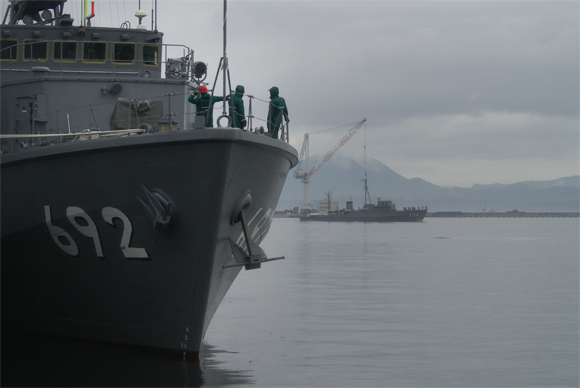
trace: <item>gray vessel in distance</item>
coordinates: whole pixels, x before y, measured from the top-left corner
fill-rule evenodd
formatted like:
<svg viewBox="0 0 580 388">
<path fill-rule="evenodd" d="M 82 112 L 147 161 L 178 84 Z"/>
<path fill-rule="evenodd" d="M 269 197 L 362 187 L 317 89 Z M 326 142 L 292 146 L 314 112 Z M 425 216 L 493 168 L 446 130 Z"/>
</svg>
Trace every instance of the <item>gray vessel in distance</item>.
<svg viewBox="0 0 580 388">
<path fill-rule="evenodd" d="M 344 222 L 415 222 L 423 220 L 427 211 L 427 207 L 417 208 L 405 208 L 402 210 L 397 210 L 394 203 L 389 200 L 382 200 L 378 199 L 377 205 L 371 204 L 367 204 L 361 209 L 353 209 L 351 200 L 346 203 L 346 208 L 336 212 L 331 212 L 327 214 L 306 213 L 300 215 L 300 221 L 307 221 Z"/>
<path fill-rule="evenodd" d="M 417 207 L 405 208 L 399 211 L 391 200 L 382 200 L 378 199 L 375 206 L 370 199 L 366 171 L 364 180 L 363 178 L 365 193 L 365 203 L 362 209 L 353 209 L 353 201 L 347 201 L 346 208 L 335 212 L 330 211 L 331 206 L 330 193 L 327 194 L 328 204 L 328 213 L 324 214 L 312 213 L 307 211 L 300 213 L 300 221 L 307 221 L 342 222 L 417 222 L 423 220 L 427 212 L 427 207 Z"/>
<path fill-rule="evenodd" d="M 298 161 L 298 152 L 288 144 L 287 125 L 278 140 L 249 125 L 247 130 L 230 127 L 228 115 L 219 116 L 217 128 L 208 128 L 196 118 L 195 106 L 186 100 L 206 77 L 206 64 L 194 61 L 194 51 L 185 46 L 162 44 L 163 33 L 140 24 L 135 28 L 108 28 L 91 26 L 92 13 L 79 26 L 64 10 L 65 0 L 43 1 L 11 0 L 5 16 L 1 36 L 1 211 L 2 329 L 13 329 L 162 350 L 186 359 L 198 360 L 201 342 L 215 312 L 242 267 L 252 270 L 271 260 L 259 245 L 267 235 L 287 173 Z"/>
</svg>

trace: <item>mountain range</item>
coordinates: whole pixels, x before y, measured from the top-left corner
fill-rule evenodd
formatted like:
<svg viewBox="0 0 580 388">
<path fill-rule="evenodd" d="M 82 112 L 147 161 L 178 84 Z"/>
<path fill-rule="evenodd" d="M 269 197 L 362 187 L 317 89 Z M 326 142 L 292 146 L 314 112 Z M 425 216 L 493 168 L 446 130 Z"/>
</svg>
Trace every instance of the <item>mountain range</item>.
<svg viewBox="0 0 580 388">
<path fill-rule="evenodd" d="M 376 159 L 371 159 L 366 161 L 367 182 L 372 201 L 376 203 L 378 198 L 394 200 L 398 208 L 428 206 L 430 212 L 443 211 L 454 211 L 473 212 L 492 211 L 501 212 L 515 210 L 529 212 L 580 212 L 580 176 L 563 177 L 558 179 L 546 181 L 524 181 L 511 184 L 476 184 L 469 188 L 437 186 L 420 178 L 407 179 Z M 347 157 L 336 155 L 310 177 L 309 190 L 310 203 L 315 205 L 315 201 L 326 200 L 326 193 L 331 192 L 334 200 L 339 202 L 340 207 L 344 209 L 346 201 L 352 200 L 356 209 L 364 204 L 364 183 L 365 169 L 364 164 Z M 278 204 L 278 210 L 291 209 L 302 204 L 303 192 L 303 183 L 294 177 L 294 168 L 288 176 Z M 316 156 L 308 158 L 308 166 L 314 166 L 321 159 Z"/>
</svg>

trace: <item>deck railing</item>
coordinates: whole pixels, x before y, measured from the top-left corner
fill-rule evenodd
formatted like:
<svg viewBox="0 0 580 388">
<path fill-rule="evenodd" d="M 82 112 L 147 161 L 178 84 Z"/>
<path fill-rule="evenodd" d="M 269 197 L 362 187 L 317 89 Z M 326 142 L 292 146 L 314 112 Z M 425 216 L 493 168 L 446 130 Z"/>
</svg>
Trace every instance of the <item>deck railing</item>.
<svg viewBox="0 0 580 388">
<path fill-rule="evenodd" d="M 193 77 L 194 63 L 194 51 L 183 45 L 163 44 L 157 45 L 158 58 L 143 58 L 143 46 L 154 46 L 146 43 L 135 43 L 136 58 L 127 63 L 115 59 L 113 45 L 119 41 L 101 41 L 107 44 L 107 54 L 102 62 L 96 62 L 82 58 L 82 45 L 77 44 L 74 59 L 54 59 L 54 45 L 60 42 L 47 42 L 44 58 L 36 58 L 24 59 L 25 52 L 34 54 L 33 45 L 38 41 L 15 44 L 0 50 L 3 83 L 9 81 L 9 73 L 24 73 L 22 72 L 58 74 L 62 76 L 105 76 L 126 78 L 143 79 L 149 78 L 158 79 L 172 79 L 197 82 L 204 81 Z M 32 125 L 26 137 L 27 141 L 33 147 L 43 143 L 42 139 L 51 134 L 51 141 L 60 142 L 78 132 L 90 130 L 103 132 L 103 128 L 99 128 L 94 117 L 94 124 L 82 127 L 72 127 L 61 117 L 65 112 L 48 111 L 45 115 L 55 121 L 54 127 L 57 133 L 47 134 L 38 133 Z M 247 127 L 242 130 L 273 136 L 269 132 L 267 119 L 263 119 L 253 113 L 255 100 L 265 104 L 264 110 L 267 114 L 270 102 L 251 95 L 246 95 L 249 99 L 247 110 Z M 139 100 L 154 99 L 166 101 L 170 111 L 163 116 L 171 124 L 175 115 L 171 110 L 172 100 L 187 99 L 188 94 L 166 93 L 161 95 L 139 96 Z M 67 108 L 67 113 L 73 114 L 77 110 L 94 115 L 93 110 L 104 103 L 85 105 Z M 289 122 L 282 121 L 278 134 L 281 141 L 289 142 Z M 195 118 L 182 113 L 184 122 L 181 128 L 185 128 L 185 122 L 194 122 Z M 19 134 L 4 131 L 3 138 Z M 115 103 L 106 102 L 111 105 L 111 113 Z M 62 42 L 59 53 L 63 52 Z M 35 109 L 33 103 L 30 109 Z M 36 115 L 36 111 L 29 114 Z M 169 129 L 173 129 L 170 124 Z"/>
</svg>

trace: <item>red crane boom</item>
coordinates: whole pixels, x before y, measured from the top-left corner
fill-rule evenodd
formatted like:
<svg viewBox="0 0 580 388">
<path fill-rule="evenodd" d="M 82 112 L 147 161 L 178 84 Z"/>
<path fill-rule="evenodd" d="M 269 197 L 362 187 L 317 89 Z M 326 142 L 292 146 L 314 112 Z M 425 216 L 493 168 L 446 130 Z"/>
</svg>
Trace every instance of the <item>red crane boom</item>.
<svg viewBox="0 0 580 388">
<path fill-rule="evenodd" d="M 335 147 L 328 152 L 317 165 L 315 165 L 306 175 L 308 179 L 312 175 L 327 161 L 343 146 L 354 136 L 366 121 L 366 117 L 354 127 L 350 129 L 348 133 L 335 145 Z"/>
<path fill-rule="evenodd" d="M 308 185 L 310 182 L 309 178 L 343 146 L 354 136 L 366 121 L 364 118 L 363 120 L 350 129 L 346 135 L 325 155 L 321 161 L 306 173 L 302 168 L 302 162 L 306 160 L 306 169 L 309 167 L 307 166 L 309 155 L 309 134 L 304 134 L 304 140 L 297 167 L 294 173 L 294 177 L 301 180 L 304 185 L 303 192 L 303 202 L 301 206 L 304 210 L 306 208 L 311 209 L 312 207 L 308 200 Z"/>
</svg>

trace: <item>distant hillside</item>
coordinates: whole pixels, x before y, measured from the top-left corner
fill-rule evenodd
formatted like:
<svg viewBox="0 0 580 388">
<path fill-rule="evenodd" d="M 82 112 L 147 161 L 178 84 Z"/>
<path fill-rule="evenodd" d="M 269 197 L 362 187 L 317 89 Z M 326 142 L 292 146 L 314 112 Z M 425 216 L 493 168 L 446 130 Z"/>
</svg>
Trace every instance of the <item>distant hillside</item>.
<svg viewBox="0 0 580 388">
<path fill-rule="evenodd" d="M 408 179 L 398 174 L 380 161 L 372 159 L 366 163 L 369 191 L 375 203 L 377 198 L 392 199 L 399 208 L 413 206 L 428 206 L 430 211 L 458 211 L 471 212 L 487 210 L 504 211 L 516 210 L 530 212 L 580 212 L 580 176 L 566 177 L 548 181 L 528 181 L 511 184 L 475 185 L 470 188 L 436 186 L 420 178 Z M 364 205 L 364 168 L 362 163 L 336 154 L 313 176 L 309 185 L 309 202 L 324 200 L 326 192 L 331 191 L 334 198 L 343 208 L 347 200 L 353 199 L 355 208 Z M 300 180 L 294 178 L 292 169 L 289 174 L 278 205 L 278 209 L 291 209 L 302 202 L 303 186 Z M 311 167 L 316 164 L 318 157 L 311 157 L 307 164 Z"/>
<path fill-rule="evenodd" d="M 534 188 L 539 189 L 544 189 L 554 187 L 580 187 L 580 176 L 571 176 L 569 177 L 565 177 L 553 180 L 543 181 L 523 181 L 518 183 Z M 476 189 L 499 188 L 509 186 L 509 185 L 502 184 L 484 185 L 477 184 L 471 187 Z"/>
</svg>

